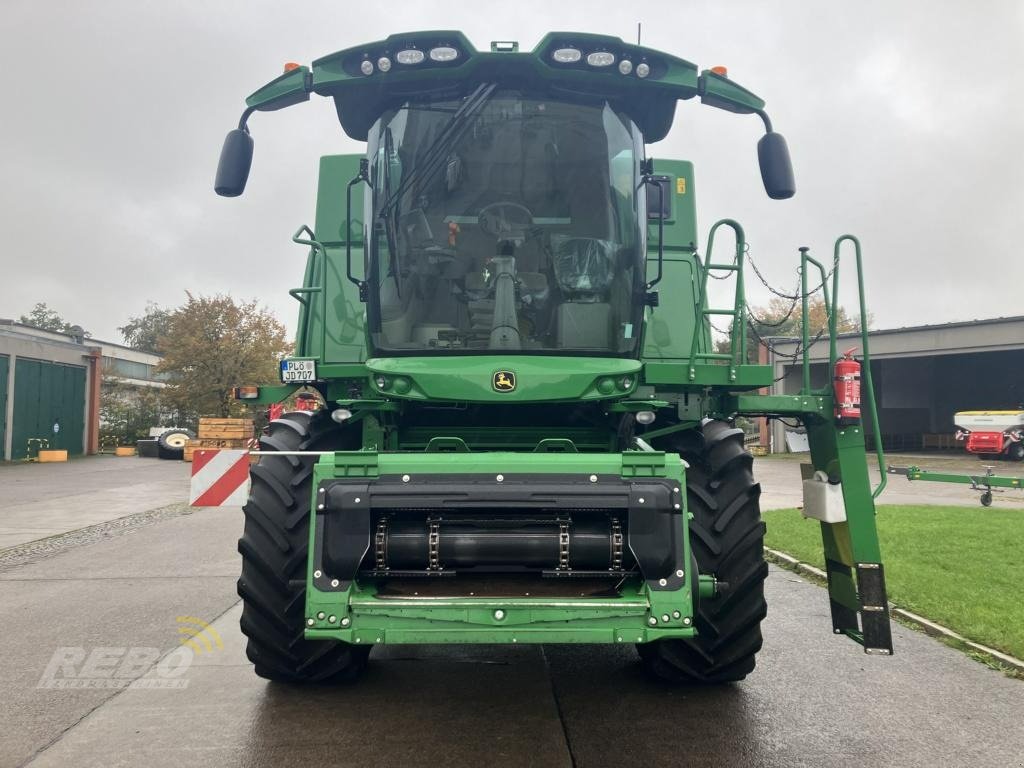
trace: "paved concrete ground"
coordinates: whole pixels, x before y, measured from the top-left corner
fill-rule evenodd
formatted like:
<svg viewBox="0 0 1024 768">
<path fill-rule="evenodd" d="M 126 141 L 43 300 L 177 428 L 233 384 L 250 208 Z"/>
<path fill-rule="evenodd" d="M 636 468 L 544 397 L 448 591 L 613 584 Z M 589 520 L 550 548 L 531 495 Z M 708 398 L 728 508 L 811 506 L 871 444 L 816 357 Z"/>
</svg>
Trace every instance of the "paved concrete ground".
<svg viewBox="0 0 1024 768">
<path fill-rule="evenodd" d="M 94 456 L 53 464 L 24 463 L 0 465 L 0 485 L 4 489 L 0 506 L 0 550 L 135 513 L 187 500 L 189 465 L 183 462 L 135 457 Z"/>
<path fill-rule="evenodd" d="M 23 765 L 126 766 L 237 765 L 514 766 L 694 765 L 709 766 L 933 766 L 1020 766 L 1024 755 L 1024 687 L 919 633 L 895 625 L 896 657 L 868 657 L 850 642 L 831 635 L 825 591 L 773 567 L 768 582 L 770 611 L 757 671 L 744 683 L 713 689 L 671 689 L 645 680 L 631 648 L 598 646 L 490 647 L 391 647 L 375 649 L 366 679 L 354 687 L 305 689 L 269 684 L 252 675 L 237 626 L 239 607 L 233 590 L 239 562 L 234 545 L 242 524 L 238 509 L 226 508 L 175 516 L 0 570 L 0 623 L 4 628 L 4 654 L 0 669 L 0 767 Z M 178 648 L 179 615 L 211 621 L 225 648 L 199 654 L 182 677 L 188 687 L 176 690 L 55 690 L 36 687 L 59 647 L 152 647 L 164 654 Z M 758 466 L 767 497 L 784 496 L 799 467 L 772 459 Z"/>
</svg>

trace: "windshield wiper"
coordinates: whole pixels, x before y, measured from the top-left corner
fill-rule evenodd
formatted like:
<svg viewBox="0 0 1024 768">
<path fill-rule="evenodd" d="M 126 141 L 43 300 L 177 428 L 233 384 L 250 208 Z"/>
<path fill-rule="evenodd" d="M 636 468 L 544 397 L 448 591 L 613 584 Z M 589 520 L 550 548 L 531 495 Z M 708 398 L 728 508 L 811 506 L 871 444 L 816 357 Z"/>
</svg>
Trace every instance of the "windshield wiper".
<svg viewBox="0 0 1024 768">
<path fill-rule="evenodd" d="M 383 203 L 379 215 L 386 218 L 393 212 L 402 196 L 417 182 L 429 179 L 443 166 L 452 145 L 462 136 L 469 124 L 472 117 L 486 104 L 496 87 L 496 83 L 483 83 L 475 89 L 453 115 L 433 142 L 423 153 L 423 159 L 404 177 L 399 185 Z"/>
</svg>

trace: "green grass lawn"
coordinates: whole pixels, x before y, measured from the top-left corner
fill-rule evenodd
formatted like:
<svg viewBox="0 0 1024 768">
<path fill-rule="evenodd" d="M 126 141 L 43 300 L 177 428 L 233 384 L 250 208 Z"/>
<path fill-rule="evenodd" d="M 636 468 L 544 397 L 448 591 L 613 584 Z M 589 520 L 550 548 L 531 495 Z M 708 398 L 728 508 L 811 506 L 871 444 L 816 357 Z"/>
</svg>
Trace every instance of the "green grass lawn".
<svg viewBox="0 0 1024 768">
<path fill-rule="evenodd" d="M 1024 659 L 1024 510 L 986 509 L 982 507 L 879 506 L 877 519 L 889 599 L 897 605 L 938 622 L 974 640 Z M 776 510 L 762 513 L 767 525 L 766 545 L 824 569 L 819 522 L 803 518 L 798 510 Z"/>
</svg>

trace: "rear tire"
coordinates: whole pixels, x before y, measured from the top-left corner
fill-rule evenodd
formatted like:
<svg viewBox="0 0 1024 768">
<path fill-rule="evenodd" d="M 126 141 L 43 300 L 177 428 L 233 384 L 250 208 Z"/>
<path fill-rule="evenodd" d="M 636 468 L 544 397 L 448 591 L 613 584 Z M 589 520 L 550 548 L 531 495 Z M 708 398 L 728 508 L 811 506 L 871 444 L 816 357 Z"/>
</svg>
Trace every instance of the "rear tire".
<svg viewBox="0 0 1024 768">
<path fill-rule="evenodd" d="M 251 492 L 243 511 L 245 518 L 244 531 L 237 547 L 242 556 L 242 572 L 236 588 L 244 603 L 240 626 L 247 639 L 247 656 L 254 665 L 256 674 L 269 680 L 296 683 L 333 683 L 354 681 L 365 669 L 370 647 L 330 641 L 304 639 L 306 577 L 312 473 L 315 456 L 264 456 L 251 469 Z M 261 451 L 341 450 L 358 448 L 358 432 L 343 432 L 324 414 L 293 411 L 270 423 L 266 434 L 260 437 Z"/>
<path fill-rule="evenodd" d="M 762 550 L 765 526 L 760 517 L 759 504 L 760 487 L 752 477 L 753 456 L 743 448 L 743 432 L 722 421 L 708 421 L 702 430 L 679 434 L 663 442 L 662 449 L 679 453 L 687 463 L 687 504 L 693 518 L 690 522 L 690 542 L 701 574 L 713 574 L 728 585 L 721 595 L 699 601 L 695 625 L 699 635 L 692 640 L 665 640 L 636 646 L 646 669 L 653 677 L 675 684 L 717 684 L 742 680 L 755 668 L 755 658 L 762 645 L 760 624 L 767 612 L 763 586 L 768 571 Z"/>
<path fill-rule="evenodd" d="M 1018 442 L 1009 444 L 1011 445 L 1007 447 L 1006 456 L 1009 460 L 1016 461 L 1024 461 L 1024 443 Z"/>
</svg>

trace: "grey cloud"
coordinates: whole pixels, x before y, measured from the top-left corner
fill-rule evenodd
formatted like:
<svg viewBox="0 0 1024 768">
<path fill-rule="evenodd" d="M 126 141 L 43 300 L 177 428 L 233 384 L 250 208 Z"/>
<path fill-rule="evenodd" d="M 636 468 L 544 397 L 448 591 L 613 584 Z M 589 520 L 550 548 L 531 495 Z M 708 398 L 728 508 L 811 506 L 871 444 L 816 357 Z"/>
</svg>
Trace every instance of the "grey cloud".
<svg viewBox="0 0 1024 768">
<path fill-rule="evenodd" d="M 726 64 L 734 78 L 764 97 L 778 129 L 788 137 L 798 175 L 798 197 L 778 204 L 763 196 L 755 164 L 759 122 L 683 103 L 672 136 L 649 149 L 653 156 L 695 159 L 702 230 L 718 217 L 733 216 L 744 222 L 758 264 L 775 283 L 792 286 L 797 245 L 809 245 L 826 256 L 836 235 L 851 230 L 864 239 L 870 307 L 878 327 L 1021 313 L 1015 224 L 1024 204 L 1020 139 L 1024 135 L 1022 13 L 1014 3 L 982 3 L 652 2 L 641 6 L 611 2 L 427 3 L 44 3 L 7 0 L 0 18 L 0 59 L 6 82 L 0 141 L 4 171 L 0 179 L 1 316 L 17 316 L 43 300 L 104 338 L 116 338 L 116 327 L 151 300 L 176 305 L 188 290 L 259 298 L 290 324 L 296 311 L 286 291 L 300 280 L 303 253 L 287 237 L 313 214 L 318 155 L 360 149 L 340 132 L 331 105 L 323 100 L 251 121 L 257 145 L 251 188 L 241 200 L 221 200 L 212 193 L 212 178 L 222 134 L 236 122 L 244 96 L 277 74 L 285 60 L 304 61 L 403 29 L 461 27 L 479 48 L 492 39 L 516 39 L 530 47 L 549 29 L 578 29 L 632 37 L 643 20 L 645 43 L 704 65 Z M 752 284 L 751 300 L 765 302 L 769 294 Z"/>
</svg>

